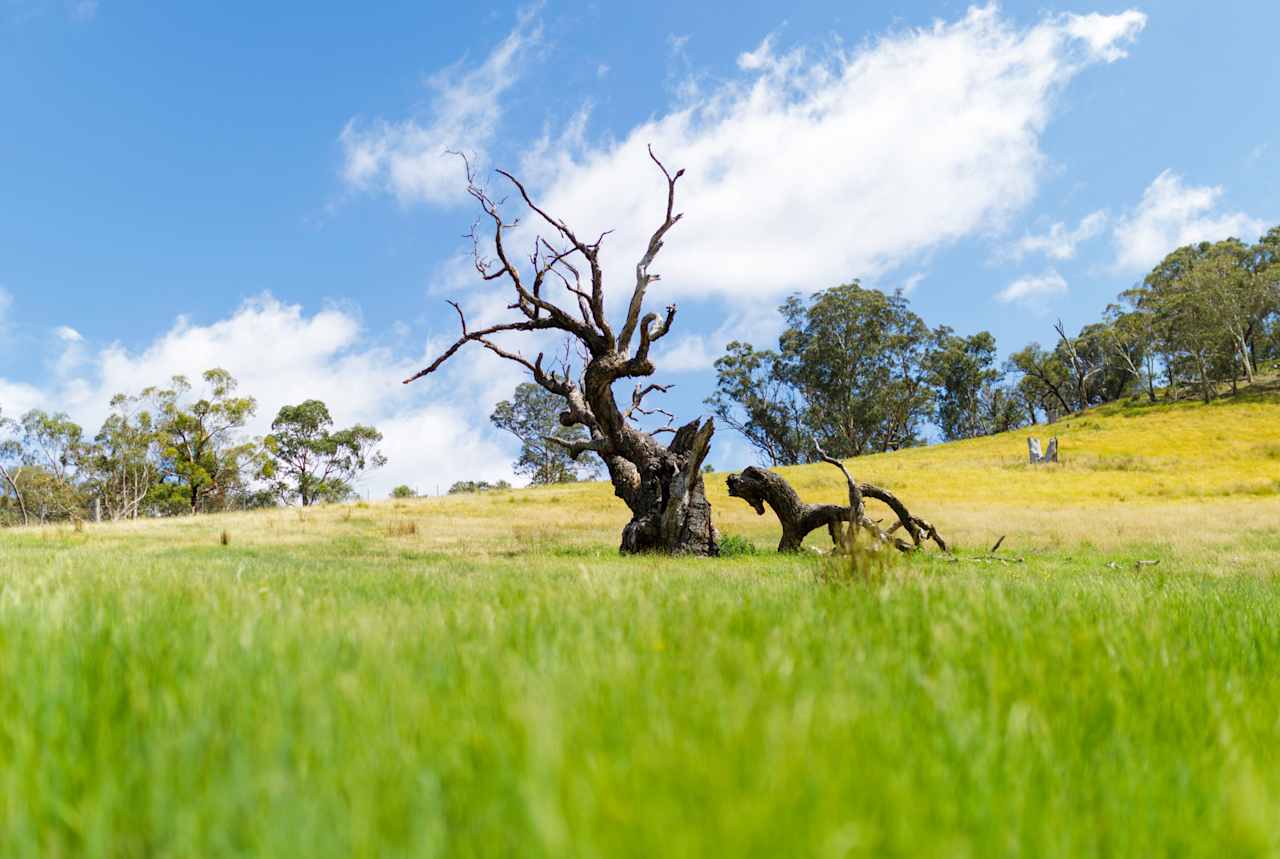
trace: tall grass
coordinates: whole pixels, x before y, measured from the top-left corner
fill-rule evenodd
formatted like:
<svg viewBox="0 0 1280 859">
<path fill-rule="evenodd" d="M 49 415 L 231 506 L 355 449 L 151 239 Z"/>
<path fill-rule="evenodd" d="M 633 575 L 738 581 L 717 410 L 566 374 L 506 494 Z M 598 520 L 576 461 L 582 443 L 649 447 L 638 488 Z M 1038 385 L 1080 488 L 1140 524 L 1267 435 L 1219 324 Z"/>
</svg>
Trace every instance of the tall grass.
<svg viewBox="0 0 1280 859">
<path fill-rule="evenodd" d="M 0 535 L 0 857 L 443 856 L 1280 856 L 1280 580 L 1278 499 L 1224 491 L 1274 459 L 1258 434 L 1235 448 L 1233 465 L 1188 471 L 1196 455 L 1167 444 L 1153 470 L 1095 467 L 1147 456 L 1141 444 L 1120 444 L 1111 434 L 1145 439 L 1142 422 L 1174 414 L 1190 435 L 1207 409 L 1181 407 L 1129 419 L 1122 412 L 1091 416 L 1088 432 L 1059 431 L 1075 461 L 1057 470 L 979 465 L 1018 437 L 856 461 L 855 474 L 884 481 L 962 545 L 958 561 L 931 554 L 840 572 L 827 557 L 772 555 L 777 525 L 717 496 L 717 514 L 736 551 L 725 559 L 618 558 L 614 547 L 622 513 L 601 486 L 556 487 L 554 506 L 527 492 L 103 526 L 22 529 Z M 819 466 L 792 471 L 806 495 L 839 495 L 837 475 Z M 1200 479 L 1211 492 L 1144 495 L 1142 482 L 1165 472 L 1170 480 Z M 978 564 L 962 547 L 984 553 L 998 535 L 1023 564 Z M 1037 506 L 1044 485 L 1056 486 L 1061 501 Z M 1099 481 L 1084 499 L 1080 474 Z M 966 494 L 951 484 L 978 473 Z"/>
<path fill-rule="evenodd" d="M 0 856 L 119 856 L 1006 855 L 1263 855 L 1276 851 L 1279 819 L 1280 586 L 1270 577 L 1198 575 L 1177 569 L 1111 572 L 1097 554 L 1038 558 L 1033 565 L 992 569 L 920 558 L 834 588 L 815 581 L 823 559 L 621 560 L 613 557 L 405 560 L 389 564 L 339 543 L 294 554 L 214 546 L 159 553 L 140 562 L 126 554 L 28 546 L 3 567 L 0 614 Z"/>
</svg>

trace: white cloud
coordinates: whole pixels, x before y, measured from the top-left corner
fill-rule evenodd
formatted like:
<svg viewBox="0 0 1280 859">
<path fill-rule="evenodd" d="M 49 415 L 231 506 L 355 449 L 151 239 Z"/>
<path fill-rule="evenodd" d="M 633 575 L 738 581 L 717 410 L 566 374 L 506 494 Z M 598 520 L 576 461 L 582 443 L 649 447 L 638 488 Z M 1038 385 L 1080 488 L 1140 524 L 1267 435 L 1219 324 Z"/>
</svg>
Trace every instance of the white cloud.
<svg viewBox="0 0 1280 859">
<path fill-rule="evenodd" d="M 1052 224 L 1048 232 L 1041 235 L 1026 235 L 1010 249 L 1010 255 L 1016 259 L 1021 259 L 1027 255 L 1035 253 L 1041 253 L 1054 260 L 1068 260 L 1075 257 L 1078 245 L 1101 234 L 1105 228 L 1108 218 L 1105 211 L 1096 211 L 1084 217 L 1075 229 L 1069 229 L 1062 221 Z"/>
<path fill-rule="evenodd" d="M 96 17 L 99 6 L 98 0 L 76 0 L 69 4 L 69 9 L 72 19 L 80 23 L 87 23 L 91 21 Z"/>
<path fill-rule="evenodd" d="M 64 379 L 74 374 L 84 362 L 86 357 L 86 350 L 83 336 L 75 329 L 65 325 L 57 327 L 54 331 L 54 337 L 61 345 L 61 352 L 54 365 L 57 376 Z"/>
<path fill-rule="evenodd" d="M 726 345 L 732 341 L 748 342 L 759 348 L 772 348 L 783 326 L 782 318 L 772 303 L 754 306 L 731 315 L 709 334 L 690 333 L 679 336 L 672 334 L 672 340 L 662 342 L 656 349 L 653 362 L 664 372 L 677 373 L 710 370 L 716 360 L 724 354 Z"/>
<path fill-rule="evenodd" d="M 691 334 L 678 338 L 654 357 L 656 362 L 664 372 L 677 373 L 706 370 L 714 365 L 715 360 L 723 354 L 723 350 L 715 347 L 708 335 Z"/>
<path fill-rule="evenodd" d="M 1217 208 L 1224 193 L 1222 186 L 1187 186 L 1180 175 L 1166 168 L 1145 190 L 1141 200 L 1135 209 L 1117 222 L 1113 230 L 1116 270 L 1139 273 L 1149 269 L 1175 248 L 1202 241 L 1215 241 L 1230 237 L 1251 241 L 1266 229 L 1263 222 L 1242 212 L 1218 212 Z"/>
<path fill-rule="evenodd" d="M 264 435 L 280 406 L 315 397 L 326 402 L 338 424 L 371 423 L 384 433 L 383 449 L 390 463 L 363 483 L 376 498 L 400 482 L 427 490 L 463 479 L 511 479 L 511 444 L 486 426 L 476 427 L 475 415 L 486 414 L 498 397 L 509 396 L 519 377 L 518 370 L 478 349 L 442 372 L 440 376 L 404 387 L 400 381 L 425 363 L 422 355 L 407 355 L 369 341 L 354 310 L 327 308 L 311 314 L 266 295 L 247 301 L 228 317 L 203 325 L 182 317 L 148 345 L 136 351 L 114 342 L 74 361 L 60 361 L 58 378 L 45 390 L 0 379 L 0 403 L 9 417 L 36 406 L 64 410 L 92 434 L 102 420 L 112 394 L 135 393 L 150 385 L 166 385 L 173 375 L 183 374 L 198 384 L 200 373 L 214 366 L 224 367 L 240 382 L 240 391 L 259 400 L 258 412 L 247 431 Z M 89 343 L 65 327 L 57 335 L 69 347 L 87 351 Z"/>
<path fill-rule="evenodd" d="M 1085 25 L 1069 17 L 1051 17 L 1028 29 L 1019 29 L 988 7 L 971 10 L 962 20 L 893 34 L 854 52 L 809 59 L 802 51 L 776 54 L 770 39 L 739 59 L 744 79 L 727 83 L 620 136 L 562 159 L 558 170 L 541 183 L 540 204 L 587 235 L 612 227 L 602 258 L 608 271 L 625 279 L 661 214 L 662 182 L 644 149 L 650 142 L 672 167 L 686 168 L 678 202 L 688 215 L 670 235 L 657 267 L 665 277 L 654 291 L 655 300 L 713 294 L 741 302 L 844 282 L 854 276 L 873 280 L 923 252 L 999 226 L 1034 197 L 1043 163 L 1038 137 L 1050 119 L 1055 95 L 1088 64 L 1114 59 L 1115 49 L 1133 39 L 1146 19 L 1136 12 Z"/>
<path fill-rule="evenodd" d="M 644 148 L 649 144 L 674 167 L 686 168 L 678 202 L 688 215 L 671 235 L 657 268 L 682 297 L 713 294 L 741 301 L 882 275 L 919 254 L 980 232 L 999 229 L 1035 195 L 1044 161 L 1039 144 L 1059 92 L 1088 65 L 1117 61 L 1145 25 L 1144 14 L 1048 16 L 1032 27 L 1017 27 L 991 5 L 972 9 L 959 20 L 894 32 L 853 51 L 834 51 L 814 58 L 799 49 L 780 54 L 772 36 L 739 57 L 740 77 L 706 86 L 706 78 L 678 88 L 675 107 L 621 134 L 586 142 L 581 112 L 566 132 L 573 145 L 550 147 L 555 159 L 525 159 L 545 169 L 532 182 L 544 207 L 588 235 L 614 228 L 601 256 L 609 272 L 626 278 L 660 215 L 663 185 Z M 450 201 L 463 191 L 456 164 L 436 170 L 441 137 L 412 121 L 379 121 L 373 134 L 343 133 L 350 145 L 346 176 L 358 186 L 384 185 L 404 200 Z M 508 63 L 491 58 L 486 64 L 487 91 L 500 92 L 512 84 Z M 481 104 L 485 142 L 491 138 L 500 112 L 496 96 L 472 99 Z M 669 46 L 679 56 L 690 49 L 687 38 L 672 35 Z M 526 42 L 519 27 L 507 41 Z"/>
<path fill-rule="evenodd" d="M 1083 15 L 1068 15 L 1063 19 L 1065 28 L 1070 35 L 1085 42 L 1094 59 L 1111 63 L 1128 56 L 1123 47 L 1132 40 L 1132 35 L 1145 27 L 1146 15 L 1133 9 L 1119 14 L 1109 15 L 1094 13 Z"/>
<path fill-rule="evenodd" d="M 916 272 L 907 277 L 903 282 L 901 287 L 901 291 L 904 296 L 909 296 L 916 290 L 919 285 L 926 277 L 926 272 Z"/>
<path fill-rule="evenodd" d="M 42 407 L 47 405 L 43 392 L 31 385 L 0 378 L 0 415 L 7 419 L 14 419 L 33 408 Z"/>
<path fill-rule="evenodd" d="M 391 123 L 380 119 L 368 124 L 352 118 L 339 135 L 344 157 L 342 176 L 349 186 L 361 190 L 379 189 L 392 193 L 403 202 L 451 203 L 466 198 L 462 169 L 456 157 L 446 155 L 446 150 L 463 151 L 473 158 L 473 166 L 484 163 L 502 115 L 501 98 L 519 78 L 521 67 L 539 41 L 542 33 L 531 10 L 520 15 L 516 27 L 499 43 L 480 66 L 467 70 L 452 66 L 429 79 L 428 86 L 432 92 L 431 109 L 421 122 L 415 117 Z"/>
<path fill-rule="evenodd" d="M 1064 278 L 1055 270 L 1050 270 L 1040 275 L 1023 277 L 1013 282 L 994 296 L 1003 303 L 1018 302 L 1033 308 L 1043 308 L 1045 300 L 1054 296 L 1066 294 L 1068 290 L 1068 285 Z"/>
</svg>

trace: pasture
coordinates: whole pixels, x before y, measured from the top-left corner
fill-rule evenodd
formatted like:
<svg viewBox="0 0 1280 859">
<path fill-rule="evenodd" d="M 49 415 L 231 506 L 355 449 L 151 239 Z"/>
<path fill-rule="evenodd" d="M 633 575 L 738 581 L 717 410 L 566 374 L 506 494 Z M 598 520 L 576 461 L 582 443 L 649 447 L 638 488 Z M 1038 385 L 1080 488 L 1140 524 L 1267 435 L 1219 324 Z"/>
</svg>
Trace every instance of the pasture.
<svg viewBox="0 0 1280 859">
<path fill-rule="evenodd" d="M 1114 404 L 1036 431 L 1061 437 L 1063 464 L 1026 466 L 1024 433 L 851 460 L 854 475 L 892 489 L 960 546 L 955 561 L 928 551 L 858 575 L 820 555 L 776 556 L 777 522 L 726 496 L 721 474 L 708 478 L 719 529 L 758 549 L 716 559 L 620 558 L 614 550 L 626 510 L 602 484 L 121 524 L 19 529 L 0 533 L 0 857 L 367 856 L 1280 856 L 1280 400 L 1263 393 L 1205 405 Z M 806 500 L 840 500 L 845 490 L 836 470 L 817 464 L 786 471 Z M 979 560 L 1002 534 L 1004 563 Z"/>
</svg>

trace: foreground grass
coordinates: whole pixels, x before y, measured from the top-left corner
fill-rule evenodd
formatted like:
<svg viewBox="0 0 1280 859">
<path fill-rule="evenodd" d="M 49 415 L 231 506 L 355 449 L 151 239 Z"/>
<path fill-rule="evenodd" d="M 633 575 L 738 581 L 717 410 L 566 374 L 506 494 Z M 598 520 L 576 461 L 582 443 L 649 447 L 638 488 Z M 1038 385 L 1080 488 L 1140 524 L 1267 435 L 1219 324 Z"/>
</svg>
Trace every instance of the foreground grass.
<svg viewBox="0 0 1280 859">
<path fill-rule="evenodd" d="M 922 555 L 870 576 L 846 577 L 825 558 L 622 559 L 613 550 L 623 511 L 601 486 L 95 527 L 20 530 L 0 535 L 0 856 L 1006 856 L 1280 856 L 1280 497 L 1257 490 L 1280 473 L 1271 451 L 1280 441 L 1252 412 L 1278 417 L 1276 403 L 1244 403 L 1233 417 L 1242 445 L 1225 464 L 1145 462 L 1146 421 L 1171 420 L 1157 434 L 1188 439 L 1209 409 L 1087 416 L 1098 428 L 1060 430 L 1075 458 L 1055 471 L 997 461 L 1018 436 L 856 461 L 854 471 L 893 486 L 967 551 L 968 560 Z M 719 525 L 764 547 L 776 541 L 776 524 L 717 494 Z M 808 496 L 841 493 L 834 470 L 808 467 L 790 473 Z M 1213 489 L 1175 495 L 1144 491 L 1152 474 Z M 1001 533 L 1016 564 L 984 564 L 971 559 Z M 1087 466 L 1117 456 L 1138 461 L 1121 470 Z"/>
<path fill-rule="evenodd" d="M 1280 817 L 1280 585 L 1274 577 L 1195 573 L 1208 556 L 1134 569 L 1135 554 L 1034 555 L 1023 565 L 995 566 L 921 558 L 866 581 L 819 585 L 819 559 L 629 560 L 568 546 L 521 558 L 403 557 L 393 538 L 338 539 L 280 548 L 137 546 L 138 552 L 103 550 L 89 535 L 9 540 L 0 570 L 0 856 L 81 856 L 904 855 L 1276 855 Z M 1280 538 L 1254 535 L 1249 552 L 1276 552 Z"/>
</svg>

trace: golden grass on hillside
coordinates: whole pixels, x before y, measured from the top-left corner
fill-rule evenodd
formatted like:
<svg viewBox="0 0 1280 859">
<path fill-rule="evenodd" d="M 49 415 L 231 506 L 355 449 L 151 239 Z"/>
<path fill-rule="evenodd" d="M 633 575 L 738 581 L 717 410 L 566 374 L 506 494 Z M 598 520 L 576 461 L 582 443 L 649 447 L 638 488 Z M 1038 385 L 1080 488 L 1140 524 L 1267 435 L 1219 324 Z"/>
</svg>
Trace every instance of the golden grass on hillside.
<svg viewBox="0 0 1280 859">
<path fill-rule="evenodd" d="M 855 477 L 889 487 L 955 543 L 972 548 L 989 546 L 1001 534 L 1015 550 L 1048 549 L 1084 544 L 1105 548 L 1136 544 L 1191 548 L 1223 546 L 1249 532 L 1275 531 L 1280 525 L 1280 396 L 1256 399 L 1149 406 L 1139 403 L 1113 404 L 1058 423 L 990 437 L 857 458 L 849 463 Z M 132 523 L 90 528 L 84 539 L 127 542 L 145 531 L 151 548 L 217 541 L 223 528 L 240 546 L 302 544 L 341 535 L 379 534 L 397 551 L 512 554 L 553 545 L 615 546 L 628 512 L 607 483 L 598 482 L 466 495 Z M 742 501 L 728 497 L 722 473 L 706 479 L 719 529 L 769 546 L 779 531 L 772 513 L 760 518 Z M 847 496 L 837 470 L 818 464 L 779 469 L 808 502 L 840 502 Z M 1026 436 L 1059 437 L 1062 463 L 1035 467 L 1026 463 Z M 825 533 L 810 537 L 814 545 L 825 545 Z M 44 530 L 48 535 L 71 532 L 65 528 Z"/>
</svg>

